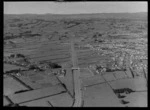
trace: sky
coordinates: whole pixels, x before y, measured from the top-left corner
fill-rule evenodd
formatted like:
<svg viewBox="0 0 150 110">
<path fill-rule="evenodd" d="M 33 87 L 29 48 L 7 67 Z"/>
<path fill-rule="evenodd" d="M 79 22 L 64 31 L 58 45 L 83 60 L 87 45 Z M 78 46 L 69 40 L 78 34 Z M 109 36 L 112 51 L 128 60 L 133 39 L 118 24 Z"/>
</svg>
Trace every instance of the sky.
<svg viewBox="0 0 150 110">
<path fill-rule="evenodd" d="M 147 2 L 4 2 L 4 14 L 40 14 L 45 14 L 49 13 L 56 14 L 74 14 L 91 13 L 117 13 L 126 12 L 130 13 L 139 12 L 147 12 L 147 7 L 148 9 Z"/>
</svg>

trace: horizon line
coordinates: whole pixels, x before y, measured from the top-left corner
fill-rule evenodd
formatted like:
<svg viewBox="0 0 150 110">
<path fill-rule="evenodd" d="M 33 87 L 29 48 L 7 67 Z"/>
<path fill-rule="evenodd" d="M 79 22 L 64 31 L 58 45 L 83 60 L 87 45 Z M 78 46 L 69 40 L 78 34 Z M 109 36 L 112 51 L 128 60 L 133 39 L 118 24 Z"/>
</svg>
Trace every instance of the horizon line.
<svg viewBox="0 0 150 110">
<path fill-rule="evenodd" d="M 68 13 L 65 14 L 61 13 L 63 14 L 53 13 L 39 13 L 41 14 L 37 13 L 4 13 L 5 16 L 6 14 L 9 15 L 49 15 L 47 14 L 56 15 L 73 15 L 86 14 L 117 14 L 126 13 L 130 14 L 137 13 L 149 13 L 145 11 L 146 12 L 141 12 L 143 11 L 139 12 L 107 12 L 93 13 L 78 13 L 66 14 Z"/>
</svg>

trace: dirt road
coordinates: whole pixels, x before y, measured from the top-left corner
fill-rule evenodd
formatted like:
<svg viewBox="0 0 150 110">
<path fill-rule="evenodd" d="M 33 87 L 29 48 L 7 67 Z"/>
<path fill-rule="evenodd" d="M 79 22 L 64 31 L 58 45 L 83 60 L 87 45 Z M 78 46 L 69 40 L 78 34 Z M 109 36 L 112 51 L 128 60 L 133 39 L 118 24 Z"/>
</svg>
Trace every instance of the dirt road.
<svg viewBox="0 0 150 110">
<path fill-rule="evenodd" d="M 82 96 L 81 85 L 80 74 L 80 70 L 79 70 L 77 57 L 74 45 L 74 40 L 72 37 L 71 42 L 71 54 L 72 58 L 71 56 L 73 67 L 72 66 L 73 70 L 74 84 L 74 89 L 75 97 L 75 101 L 73 106 L 76 107 L 80 107 L 82 104 Z"/>
</svg>

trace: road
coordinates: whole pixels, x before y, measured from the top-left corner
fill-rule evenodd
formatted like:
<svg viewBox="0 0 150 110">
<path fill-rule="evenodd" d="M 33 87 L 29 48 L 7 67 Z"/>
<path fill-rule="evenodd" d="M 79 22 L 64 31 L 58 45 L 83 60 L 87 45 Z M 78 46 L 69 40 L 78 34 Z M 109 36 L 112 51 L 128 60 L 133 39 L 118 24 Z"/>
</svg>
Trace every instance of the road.
<svg viewBox="0 0 150 110">
<path fill-rule="evenodd" d="M 74 40 L 72 37 L 71 42 L 71 54 L 72 58 L 71 56 L 73 67 L 72 67 L 74 82 L 74 91 L 75 95 L 74 93 L 75 97 L 75 101 L 73 107 L 81 107 L 82 105 L 82 96 L 81 85 L 80 74 L 80 70 L 78 66 L 78 61 L 77 56 L 74 45 Z"/>
</svg>

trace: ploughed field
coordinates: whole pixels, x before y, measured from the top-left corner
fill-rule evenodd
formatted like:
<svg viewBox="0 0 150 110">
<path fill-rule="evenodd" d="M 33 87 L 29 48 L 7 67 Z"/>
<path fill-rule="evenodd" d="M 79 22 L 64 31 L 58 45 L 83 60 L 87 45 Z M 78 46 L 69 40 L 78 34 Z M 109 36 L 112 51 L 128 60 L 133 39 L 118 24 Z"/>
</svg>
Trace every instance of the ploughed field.
<svg viewBox="0 0 150 110">
<path fill-rule="evenodd" d="M 27 57 L 32 61 L 36 62 L 43 61 L 51 61 L 56 63 L 67 62 L 71 59 L 70 58 L 69 48 L 71 48 L 65 45 L 63 45 L 59 43 L 51 43 L 44 41 L 46 42 L 36 42 L 20 44 L 16 44 L 17 47 L 15 48 L 5 48 L 4 52 L 5 51 L 15 53 L 19 53 L 23 54 Z"/>
</svg>

